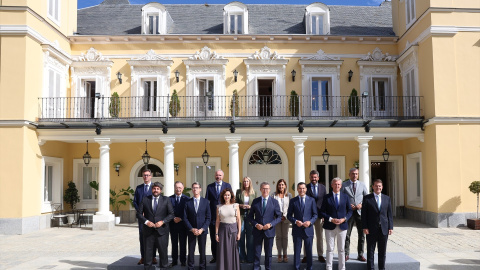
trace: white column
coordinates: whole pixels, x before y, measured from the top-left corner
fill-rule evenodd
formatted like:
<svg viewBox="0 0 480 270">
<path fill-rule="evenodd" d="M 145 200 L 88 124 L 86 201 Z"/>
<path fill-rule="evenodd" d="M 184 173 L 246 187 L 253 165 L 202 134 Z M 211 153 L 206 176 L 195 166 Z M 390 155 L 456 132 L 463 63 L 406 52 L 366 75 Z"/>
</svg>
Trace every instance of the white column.
<svg viewBox="0 0 480 270">
<path fill-rule="evenodd" d="M 229 144 L 229 182 L 232 187 L 233 192 L 235 193 L 238 188 L 239 190 L 240 184 L 239 161 L 239 152 L 238 154 L 239 145 L 238 145 L 241 139 L 241 137 L 226 137 L 226 139 Z"/>
<path fill-rule="evenodd" d="M 366 186 L 367 187 L 367 191 L 370 191 L 370 171 L 369 152 L 368 150 L 369 146 L 368 142 L 374 137 L 372 136 L 360 136 L 356 137 L 356 139 L 359 144 L 359 177 L 358 179 L 363 182 Z"/>
<path fill-rule="evenodd" d="M 305 182 L 305 166 L 304 149 L 304 145 L 303 143 L 307 140 L 308 136 L 292 136 L 292 140 L 295 144 L 295 194 L 297 194 L 296 189 L 298 183 L 301 182 Z"/>
<path fill-rule="evenodd" d="M 93 218 L 93 222 L 92 227 L 93 230 L 108 230 L 114 228 L 114 216 L 109 209 L 110 187 L 110 168 L 109 145 L 111 142 L 109 138 L 100 138 L 94 140 L 100 144 L 99 176 L 98 183 L 99 181 L 98 200 L 98 210 Z"/>
<path fill-rule="evenodd" d="M 164 143 L 164 182 L 165 180 L 164 185 L 163 193 L 165 196 L 169 196 L 174 194 L 174 181 L 175 183 L 174 176 L 174 148 L 173 144 L 175 143 L 175 138 L 173 137 L 169 137 L 163 138 L 163 137 L 159 140 Z"/>
</svg>

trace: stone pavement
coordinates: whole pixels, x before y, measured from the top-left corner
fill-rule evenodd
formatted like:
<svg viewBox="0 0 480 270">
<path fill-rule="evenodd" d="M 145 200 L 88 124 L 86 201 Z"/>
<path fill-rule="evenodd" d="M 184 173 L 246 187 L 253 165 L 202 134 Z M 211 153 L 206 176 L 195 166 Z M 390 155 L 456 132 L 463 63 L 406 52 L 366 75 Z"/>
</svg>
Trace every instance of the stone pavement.
<svg viewBox="0 0 480 270">
<path fill-rule="evenodd" d="M 23 235 L 0 235 L 0 269 L 106 269 L 108 265 L 127 255 L 139 255 L 138 234 L 137 224 L 120 224 L 110 231 L 93 231 L 88 227 L 76 228 L 64 227 L 47 229 Z M 389 239 L 387 251 L 404 253 L 420 262 L 421 269 L 452 269 L 461 270 L 480 269 L 480 230 L 474 231 L 465 227 L 455 228 L 433 228 L 421 223 L 403 219 L 394 219 L 394 233 Z M 357 234 L 353 230 L 351 252 L 356 253 Z M 293 254 L 293 241 L 289 241 L 289 254 Z M 274 244 L 273 252 L 275 261 L 277 252 Z M 207 254 L 211 251 L 208 245 Z M 314 255 L 317 249 L 314 245 Z M 211 258 L 207 255 L 207 261 Z"/>
</svg>

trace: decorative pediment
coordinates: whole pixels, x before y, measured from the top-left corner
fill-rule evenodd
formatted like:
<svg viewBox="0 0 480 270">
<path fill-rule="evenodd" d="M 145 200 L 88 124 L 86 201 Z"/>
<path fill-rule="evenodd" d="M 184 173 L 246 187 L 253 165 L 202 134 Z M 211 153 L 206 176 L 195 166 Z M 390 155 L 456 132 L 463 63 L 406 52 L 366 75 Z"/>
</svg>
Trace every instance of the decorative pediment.
<svg viewBox="0 0 480 270">
<path fill-rule="evenodd" d="M 190 60 L 209 60 L 224 59 L 223 57 L 216 54 L 216 52 L 212 52 L 211 49 L 206 46 L 201 49 L 201 50 L 196 52 L 193 56 L 189 57 Z"/>
<path fill-rule="evenodd" d="M 317 54 L 310 57 L 303 57 L 302 60 L 321 60 L 319 61 L 338 60 L 327 55 L 324 51 L 320 49 L 320 50 L 317 51 Z"/>
<path fill-rule="evenodd" d="M 379 62 L 383 61 L 388 62 L 392 62 L 396 60 L 396 58 L 390 55 L 388 54 L 390 53 L 383 54 L 381 49 L 377 47 L 377 48 L 374 49 L 372 53 L 368 52 L 367 55 L 360 59 L 360 60 L 365 61 L 375 61 Z"/>
<path fill-rule="evenodd" d="M 133 67 L 138 66 L 143 66 L 151 69 L 152 67 L 159 66 L 170 66 L 173 64 L 173 60 L 167 57 L 162 57 L 162 56 L 155 53 L 153 49 L 150 49 L 147 53 L 138 57 L 135 57 L 130 60 L 126 60 L 128 64 Z"/>
<path fill-rule="evenodd" d="M 109 61 L 109 59 L 105 57 L 99 52 L 94 48 L 92 47 L 85 53 L 87 54 L 81 53 L 81 55 L 74 60 L 79 61 L 94 62 L 105 61 Z"/>
<path fill-rule="evenodd" d="M 279 53 L 275 52 L 271 53 L 271 49 L 266 46 L 259 51 L 261 52 L 255 51 L 255 53 L 253 55 L 248 58 L 248 59 L 261 60 L 270 60 L 285 59 L 281 56 L 277 54 Z"/>
<path fill-rule="evenodd" d="M 156 60 L 172 60 L 168 57 L 162 57 L 162 56 L 155 53 L 153 49 L 150 49 L 146 54 L 136 58 L 132 58 L 131 60 L 145 60 L 149 61 Z"/>
</svg>

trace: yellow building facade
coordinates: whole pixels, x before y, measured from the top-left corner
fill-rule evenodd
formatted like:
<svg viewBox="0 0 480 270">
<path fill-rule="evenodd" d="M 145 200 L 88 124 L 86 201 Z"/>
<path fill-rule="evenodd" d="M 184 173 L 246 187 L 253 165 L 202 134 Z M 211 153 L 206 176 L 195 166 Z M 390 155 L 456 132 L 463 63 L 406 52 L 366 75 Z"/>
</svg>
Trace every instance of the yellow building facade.
<svg viewBox="0 0 480 270">
<path fill-rule="evenodd" d="M 475 195 L 468 191 L 469 183 L 479 179 L 475 172 L 480 160 L 480 2 L 443 0 L 393 0 L 374 7 L 328 6 L 318 2 L 307 5 L 248 5 L 238 2 L 222 5 L 167 5 L 156 3 L 133 5 L 126 0 L 106 0 L 98 6 L 78 10 L 76 1 L 50 0 L 0 0 L 0 160 L 0 234 L 23 234 L 51 226 L 51 203 L 62 203 L 68 181 L 75 182 L 81 198 L 76 207 L 93 211 L 93 230 L 104 230 L 114 227 L 113 215 L 108 203 L 109 189 L 134 188 L 143 181 L 138 175 L 145 166 L 142 156 L 147 150 L 150 157 L 148 167 L 153 170 L 154 180 L 164 183 L 164 195 L 172 195 L 174 181 L 181 181 L 188 187 L 196 180 L 204 186 L 214 181 L 213 172 L 222 168 L 227 182 L 237 189 L 243 176 L 251 177 L 256 187 L 265 180 L 274 186 L 279 179 L 285 179 L 291 189 L 298 182 L 307 181 L 310 170 L 319 170 L 324 185 L 337 176 L 347 180 L 350 167 L 359 167 L 361 181 L 369 185 L 376 178 L 384 180 L 384 192 L 392 198 L 396 215 L 440 227 L 463 226 L 475 213 Z M 134 222 L 133 207 L 121 206 L 123 222 Z M 90 181 L 99 181 L 98 193 L 89 186 Z M 87 150 L 92 160 L 87 166 L 83 158 Z M 115 170 L 113 163 L 122 163 L 119 172 Z M 207 163 L 201 156 L 206 150 L 209 156 Z M 272 14 L 272 18 L 257 14 Z M 357 96 L 350 96 L 355 88 Z"/>
</svg>

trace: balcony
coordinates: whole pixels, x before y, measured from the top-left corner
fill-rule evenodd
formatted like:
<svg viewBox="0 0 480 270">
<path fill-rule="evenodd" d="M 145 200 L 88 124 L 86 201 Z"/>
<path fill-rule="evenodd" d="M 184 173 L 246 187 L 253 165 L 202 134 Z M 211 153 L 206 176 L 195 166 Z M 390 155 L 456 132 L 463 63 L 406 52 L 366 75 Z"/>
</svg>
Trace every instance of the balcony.
<svg viewBox="0 0 480 270">
<path fill-rule="evenodd" d="M 343 123 L 359 123 L 363 126 L 372 122 L 382 123 L 388 126 L 396 126 L 400 123 L 409 123 L 414 126 L 420 126 L 424 116 L 423 107 L 423 97 L 417 96 L 398 96 L 380 97 L 364 96 L 353 99 L 348 96 L 287 96 L 179 96 L 175 103 L 170 96 L 140 97 L 82 97 L 78 98 L 70 97 L 39 98 L 39 121 L 40 126 L 64 125 L 99 124 L 108 126 L 125 124 L 131 127 L 139 123 L 146 125 L 168 125 L 169 122 L 181 126 L 187 127 L 193 124 L 198 126 L 202 123 L 209 123 L 215 125 L 222 123 L 249 123 L 256 126 L 263 122 L 267 123 L 283 122 L 297 125 L 305 123 L 327 125 L 332 126 Z"/>
</svg>

